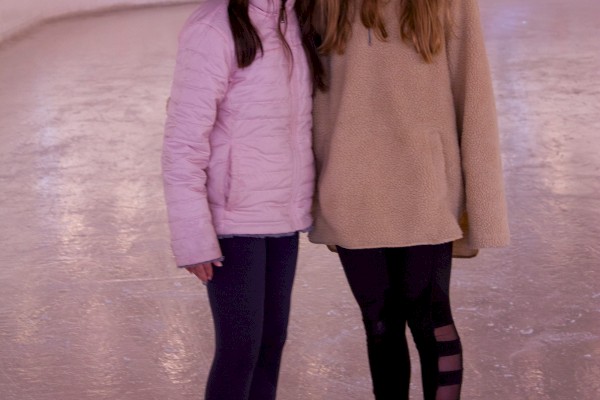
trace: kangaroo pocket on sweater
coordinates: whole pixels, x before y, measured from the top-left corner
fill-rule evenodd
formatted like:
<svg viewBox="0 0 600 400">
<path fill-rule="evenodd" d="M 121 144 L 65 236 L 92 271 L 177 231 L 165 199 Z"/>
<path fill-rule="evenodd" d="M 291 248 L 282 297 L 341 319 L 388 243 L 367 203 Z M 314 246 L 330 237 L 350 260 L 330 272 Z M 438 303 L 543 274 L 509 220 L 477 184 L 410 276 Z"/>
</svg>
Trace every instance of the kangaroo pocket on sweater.
<svg viewBox="0 0 600 400">
<path fill-rule="evenodd" d="M 438 199 L 443 200 L 447 199 L 448 195 L 448 177 L 446 167 L 445 155 L 439 131 L 431 131 L 427 136 L 429 143 L 429 150 L 430 174 L 432 183 L 434 187 L 434 192 Z"/>
</svg>

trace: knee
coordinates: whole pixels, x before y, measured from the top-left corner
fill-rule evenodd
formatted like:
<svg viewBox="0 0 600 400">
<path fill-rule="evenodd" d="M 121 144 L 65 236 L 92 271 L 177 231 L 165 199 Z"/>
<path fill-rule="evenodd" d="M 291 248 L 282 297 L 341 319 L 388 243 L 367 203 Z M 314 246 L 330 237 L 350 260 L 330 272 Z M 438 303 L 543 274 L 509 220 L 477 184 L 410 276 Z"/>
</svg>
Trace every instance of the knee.
<svg viewBox="0 0 600 400">
<path fill-rule="evenodd" d="M 381 319 L 374 320 L 363 320 L 364 325 L 368 343 L 375 344 L 379 344 L 384 342 L 386 338 L 392 335 L 393 328 L 387 320 Z"/>
<path fill-rule="evenodd" d="M 438 326 L 452 325 L 454 323 L 450 305 L 449 301 L 437 301 L 432 304 L 432 317 L 435 325 Z"/>
<path fill-rule="evenodd" d="M 265 332 L 262 339 L 262 343 L 261 347 L 264 352 L 264 349 L 268 349 L 275 352 L 280 352 L 282 351 L 287 339 L 287 330 L 276 330 L 278 331 Z"/>
<path fill-rule="evenodd" d="M 435 338 L 433 321 L 428 313 L 415 312 L 410 315 L 407 321 L 415 343 L 416 347 L 420 349 L 430 348 L 435 345 L 436 340 Z"/>
<path fill-rule="evenodd" d="M 258 359 L 260 350 L 260 341 L 259 341 L 249 337 L 240 336 L 229 338 L 229 340 L 217 339 L 215 354 L 215 362 L 230 365 L 235 365 L 242 370 L 252 370 Z"/>
</svg>

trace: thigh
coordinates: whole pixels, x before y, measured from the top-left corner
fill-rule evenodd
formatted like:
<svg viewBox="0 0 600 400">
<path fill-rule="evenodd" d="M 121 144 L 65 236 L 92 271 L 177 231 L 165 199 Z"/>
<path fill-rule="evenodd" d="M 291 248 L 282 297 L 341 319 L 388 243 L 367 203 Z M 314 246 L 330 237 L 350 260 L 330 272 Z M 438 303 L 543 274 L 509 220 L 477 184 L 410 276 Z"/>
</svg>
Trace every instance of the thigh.
<svg viewBox="0 0 600 400">
<path fill-rule="evenodd" d="M 242 343 L 255 340 L 261 333 L 264 307 L 266 257 L 266 247 L 264 239 L 256 238 L 234 237 L 220 240 L 221 249 L 225 258 L 222 267 L 214 267 L 214 276 L 207 286 L 210 303 L 214 321 L 217 344 L 228 342 L 230 337 L 232 342 Z"/>
<path fill-rule="evenodd" d="M 284 338 L 288 323 L 291 303 L 291 298 L 292 288 L 295 276 L 298 253 L 298 234 L 290 236 L 266 239 L 266 258 L 265 291 L 264 311 L 265 315 L 264 326 L 266 336 L 278 336 Z"/>
<path fill-rule="evenodd" d="M 452 248 L 450 243 L 445 245 L 441 245 L 435 249 L 435 256 L 437 260 L 437 265 L 433 279 L 434 279 L 434 300 L 444 301 L 449 298 L 450 282 L 452 262 Z"/>
<path fill-rule="evenodd" d="M 297 233 L 291 236 L 271 238 L 266 239 L 266 304 L 268 305 L 273 301 L 288 301 L 292 288 L 295 275 L 298 256 L 299 242 L 299 236 Z"/>
<path fill-rule="evenodd" d="M 434 288 L 439 280 L 443 280 L 445 272 L 449 267 L 449 262 L 451 262 L 451 255 L 452 247 L 451 243 L 446 243 L 442 244 L 411 246 L 412 247 L 394 248 L 386 249 L 386 257 L 388 261 L 391 286 L 400 293 L 405 300 L 411 302 L 426 296 L 432 300 L 433 292 Z"/>
<path fill-rule="evenodd" d="M 363 318 L 376 321 L 381 319 L 384 307 L 390 286 L 387 262 L 383 249 L 348 249 L 338 246 L 338 254 L 348 281 L 352 292 L 363 313 Z"/>
<path fill-rule="evenodd" d="M 451 310 L 450 297 L 450 286 L 452 262 L 452 250 L 444 247 L 440 249 L 438 256 L 440 260 L 433 279 L 432 292 L 432 300 L 433 304 L 432 309 L 432 315 L 434 324 L 436 328 L 454 324 Z"/>
</svg>

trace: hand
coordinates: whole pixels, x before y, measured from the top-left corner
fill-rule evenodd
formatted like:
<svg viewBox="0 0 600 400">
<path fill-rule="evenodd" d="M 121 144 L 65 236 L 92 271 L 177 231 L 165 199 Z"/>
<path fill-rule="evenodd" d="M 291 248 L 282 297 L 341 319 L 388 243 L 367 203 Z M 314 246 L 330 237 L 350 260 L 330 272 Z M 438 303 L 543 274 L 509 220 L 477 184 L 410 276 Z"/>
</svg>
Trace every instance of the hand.
<svg viewBox="0 0 600 400">
<path fill-rule="evenodd" d="M 213 275 L 213 265 L 217 267 L 222 267 L 222 262 L 218 261 L 214 261 L 216 262 L 211 262 L 198 264 L 193 266 L 187 267 L 185 268 L 192 274 L 193 274 L 205 284 L 212 279 Z"/>
</svg>

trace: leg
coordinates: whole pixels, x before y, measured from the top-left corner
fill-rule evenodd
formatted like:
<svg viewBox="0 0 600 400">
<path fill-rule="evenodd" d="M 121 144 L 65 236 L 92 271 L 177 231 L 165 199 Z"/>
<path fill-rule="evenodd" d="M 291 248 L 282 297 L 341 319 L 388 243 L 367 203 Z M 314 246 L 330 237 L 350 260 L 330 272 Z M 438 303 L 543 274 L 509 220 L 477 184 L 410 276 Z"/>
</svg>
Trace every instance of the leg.
<svg viewBox="0 0 600 400">
<path fill-rule="evenodd" d="M 298 234 L 289 237 L 271 238 L 266 238 L 266 281 L 264 307 L 264 320 L 262 338 L 257 366 L 254 372 L 249 399 L 254 400 L 275 400 L 280 364 L 283 349 L 286 340 L 290 309 L 292 288 L 295 275 L 298 252 Z"/>
<path fill-rule="evenodd" d="M 408 323 L 417 347 L 421 363 L 424 398 L 428 400 L 446 400 L 457 399 L 460 392 L 460 372 L 456 366 L 457 362 L 461 364 L 460 349 L 460 342 L 452 321 L 448 293 L 451 263 L 451 243 L 446 244 L 408 247 L 388 250 L 391 265 L 399 266 L 389 271 L 393 282 L 402 288 L 404 306 L 408 315 Z M 457 396 L 448 397 L 449 393 Z"/>
<path fill-rule="evenodd" d="M 436 273 L 433 288 L 433 310 L 432 314 L 439 356 L 439 375 L 438 388 L 436 400 L 459 400 L 462 382 L 462 371 L 463 367 L 462 358 L 462 347 L 459 335 L 455 327 L 451 311 L 449 291 L 450 287 L 451 263 L 451 258 L 448 262 L 442 263 Z"/>
<path fill-rule="evenodd" d="M 399 312 L 394 292 L 390 286 L 387 261 L 383 249 L 371 249 L 351 250 L 338 247 L 338 252 L 353 294 L 361 310 L 367 338 L 368 355 L 375 397 L 379 400 L 392 399 L 397 400 L 408 399 L 410 378 L 410 362 L 405 333 L 405 319 L 403 314 Z"/>
<path fill-rule="evenodd" d="M 223 267 L 215 269 L 213 280 L 207 286 L 215 330 L 215 355 L 206 387 L 206 400 L 215 400 L 248 399 L 253 374 L 258 358 L 262 333 L 265 283 L 266 248 L 264 239 L 237 237 L 219 240 L 225 259 Z"/>
<path fill-rule="evenodd" d="M 390 267 L 390 274 L 392 282 L 395 288 L 402 296 L 401 302 L 403 311 L 407 316 L 407 321 L 419 354 L 424 396 L 425 400 L 434 400 L 437 387 L 438 357 L 432 317 L 432 283 L 437 261 L 431 250 L 432 246 L 412 246 L 414 247 L 394 248 L 386 249 L 386 254 Z"/>
</svg>

